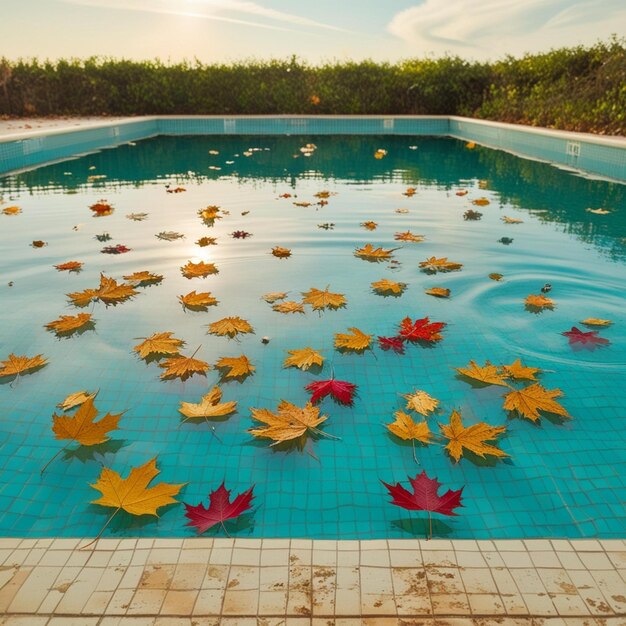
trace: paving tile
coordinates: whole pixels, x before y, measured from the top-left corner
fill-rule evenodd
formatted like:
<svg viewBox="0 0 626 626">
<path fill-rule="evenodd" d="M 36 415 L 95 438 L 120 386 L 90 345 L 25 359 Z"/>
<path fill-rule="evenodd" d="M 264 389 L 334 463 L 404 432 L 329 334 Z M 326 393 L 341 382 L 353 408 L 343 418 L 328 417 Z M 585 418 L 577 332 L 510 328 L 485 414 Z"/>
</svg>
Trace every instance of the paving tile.
<svg viewBox="0 0 626 626">
<path fill-rule="evenodd" d="M 83 615 L 103 615 L 113 596 L 114 591 L 94 591 L 88 598 L 81 611 Z"/>
<path fill-rule="evenodd" d="M 549 595 L 544 593 L 526 593 L 525 590 L 522 594 L 530 615 L 537 616 L 546 616 L 557 615 L 556 609 Z"/>
<path fill-rule="evenodd" d="M 222 607 L 222 614 L 226 616 L 229 615 L 253 615 L 257 612 L 258 606 L 259 594 L 257 589 L 249 590 L 241 590 L 226 589 Z"/>
<path fill-rule="evenodd" d="M 135 593 L 128 607 L 127 612 L 128 615 L 139 614 L 139 615 L 148 614 L 158 614 L 167 593 L 166 589 L 138 589 Z"/>
<path fill-rule="evenodd" d="M 556 594 L 551 597 L 559 616 L 579 616 L 589 614 L 589 611 L 587 606 L 581 597 L 577 594 Z"/>
<path fill-rule="evenodd" d="M 502 601 L 498 595 L 488 594 L 468 594 L 468 598 L 471 612 L 476 615 L 502 615 L 506 614 L 506 610 Z"/>
<path fill-rule="evenodd" d="M 393 594 L 387 594 L 377 593 L 371 594 L 365 593 L 361 593 L 360 599 L 361 601 L 361 610 L 362 614 L 371 615 L 397 615 L 397 610 L 395 600 Z"/>
<path fill-rule="evenodd" d="M 178 590 L 201 589 L 208 567 L 204 564 L 194 563 L 181 563 L 179 562 L 174 572 L 171 582 L 170 588 L 174 590 Z"/>
<path fill-rule="evenodd" d="M 167 593 L 159 612 L 164 615 L 182 616 L 187 615 L 191 615 L 193 611 L 199 591 L 197 590 L 174 590 L 170 589 Z"/>
<path fill-rule="evenodd" d="M 134 589 L 118 589 L 113 593 L 110 601 L 106 608 L 106 614 L 111 615 L 125 615 L 134 595 L 135 591 Z"/>
<path fill-rule="evenodd" d="M 465 591 L 462 579 L 459 570 L 452 568 L 446 568 L 441 567 L 437 568 L 426 568 L 427 585 L 431 594 L 454 594 L 458 593 L 463 594 Z"/>
<path fill-rule="evenodd" d="M 587 570 L 613 570 L 614 566 L 608 557 L 605 552 L 578 551 L 578 556 Z"/>
<path fill-rule="evenodd" d="M 533 565 L 537 568 L 558 568 L 562 566 L 556 553 L 552 551 L 531 551 L 529 554 Z"/>
<path fill-rule="evenodd" d="M 216 589 L 201 589 L 198 593 L 194 607 L 193 612 L 194 617 L 205 615 L 220 615 L 223 599 L 223 591 Z"/>
<path fill-rule="evenodd" d="M 436 616 L 438 614 L 445 615 L 470 615 L 470 608 L 468 599 L 466 593 L 458 593 L 453 595 L 447 594 L 431 594 L 431 603 L 433 612 Z"/>
<path fill-rule="evenodd" d="M 61 567 L 45 567 L 41 566 L 32 570 L 13 598 L 8 608 L 8 612 L 13 613 L 36 613 L 39 606 L 47 594 L 49 589 L 53 584 L 61 570 Z"/>
<path fill-rule="evenodd" d="M 361 552 L 360 564 L 363 566 L 380 567 L 384 567 L 388 568 L 390 564 L 389 550 L 369 550 Z"/>
<path fill-rule="evenodd" d="M 265 615 L 282 615 L 286 614 L 287 600 L 287 590 L 282 591 L 261 591 L 259 594 L 258 614 L 262 616 Z"/>
<path fill-rule="evenodd" d="M 460 572 L 466 594 L 493 594 L 498 595 L 498 589 L 490 571 L 482 568 L 463 568 Z"/>
</svg>

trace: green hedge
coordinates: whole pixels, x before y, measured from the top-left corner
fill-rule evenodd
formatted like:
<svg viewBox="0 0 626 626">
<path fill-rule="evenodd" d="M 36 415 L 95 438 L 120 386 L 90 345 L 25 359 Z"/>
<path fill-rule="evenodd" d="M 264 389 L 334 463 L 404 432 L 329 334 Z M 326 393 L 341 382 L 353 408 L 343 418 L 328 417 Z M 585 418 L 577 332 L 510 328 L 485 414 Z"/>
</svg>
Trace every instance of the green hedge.
<svg viewBox="0 0 626 626">
<path fill-rule="evenodd" d="M 142 62 L 96 58 L 51 61 L 0 59 L 0 114 L 14 116 L 81 115 L 220 114 L 453 114 L 566 129 L 611 134 L 626 134 L 626 40 L 614 38 L 589 47 L 564 48 L 517 58 L 510 57 L 491 63 L 469 62 L 455 56 L 432 59 L 413 59 L 392 64 L 369 61 L 333 63 L 313 67 L 296 59 L 208 65 L 186 62 L 170 65 L 157 61 Z"/>
</svg>

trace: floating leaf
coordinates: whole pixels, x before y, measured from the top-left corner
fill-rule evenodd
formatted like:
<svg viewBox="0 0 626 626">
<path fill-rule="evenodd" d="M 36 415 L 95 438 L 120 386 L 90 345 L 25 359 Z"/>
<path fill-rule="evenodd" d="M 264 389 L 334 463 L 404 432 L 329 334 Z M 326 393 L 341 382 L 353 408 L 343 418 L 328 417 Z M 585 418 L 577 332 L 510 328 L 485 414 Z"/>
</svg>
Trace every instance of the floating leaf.
<svg viewBox="0 0 626 626">
<path fill-rule="evenodd" d="M 83 292 L 78 292 L 67 294 L 70 299 L 77 306 L 82 307 L 87 305 L 93 300 L 100 300 L 107 305 L 115 305 L 127 300 L 138 293 L 132 286 L 124 283 L 119 283 L 114 279 L 107 277 L 103 274 L 101 274 L 100 284 L 99 288 L 95 290 L 91 289 L 84 290 Z"/>
<path fill-rule="evenodd" d="M 314 310 L 322 310 L 326 308 L 333 309 L 343 308 L 347 301 L 344 295 L 339 293 L 330 293 L 328 285 L 324 291 L 312 287 L 309 291 L 302 293 L 303 297 L 303 304 L 310 304 Z"/>
<path fill-rule="evenodd" d="M 413 187 L 410 187 L 405 190 L 407 191 L 403 192 L 403 194 L 404 196 L 411 197 L 417 193 L 417 189 Z"/>
<path fill-rule="evenodd" d="M 2 209 L 2 213 L 9 216 L 14 215 L 20 214 L 22 211 L 21 207 L 15 206 L 9 206 Z"/>
<path fill-rule="evenodd" d="M 581 323 L 589 326 L 608 326 L 612 324 L 612 321 L 607 319 L 591 318 L 587 318 L 583 320 L 582 319 Z"/>
<path fill-rule="evenodd" d="M 173 336 L 173 332 L 163 332 L 159 333 L 155 333 L 136 346 L 132 349 L 143 359 L 156 355 L 178 355 L 185 342 Z"/>
<path fill-rule="evenodd" d="M 210 245 L 217 245 L 217 240 L 215 237 L 211 237 L 205 236 L 206 237 L 202 237 L 195 242 L 198 246 L 202 247 L 206 247 Z"/>
<path fill-rule="evenodd" d="M 470 209 L 469 209 L 464 212 L 463 216 L 464 220 L 469 221 L 476 221 L 481 219 L 483 215 L 481 212 Z"/>
<path fill-rule="evenodd" d="M 20 356 L 11 353 L 6 361 L 0 361 L 0 377 L 8 377 L 19 376 L 32 371 L 39 369 L 47 364 L 47 360 L 40 354 L 34 357 Z"/>
<path fill-rule="evenodd" d="M 203 397 L 200 403 L 196 404 L 186 402 L 182 402 L 179 411 L 185 418 L 183 421 L 200 418 L 204 419 L 227 416 L 236 410 L 237 401 L 221 402 L 222 392 L 218 386 L 215 386 Z"/>
<path fill-rule="evenodd" d="M 148 217 L 148 213 L 142 212 L 144 213 L 134 213 L 128 214 L 126 215 L 127 219 L 134 221 L 143 221 L 147 219 Z"/>
<path fill-rule="evenodd" d="M 391 350 L 397 354 L 404 354 L 405 351 L 404 346 L 404 339 L 401 337 L 390 337 L 378 336 L 378 340 L 379 346 L 382 350 L 386 351 Z"/>
<path fill-rule="evenodd" d="M 351 333 L 336 333 L 334 337 L 334 344 L 336 348 L 359 352 L 363 351 L 369 347 L 372 335 L 365 334 L 356 327 L 351 327 L 348 329 Z"/>
<path fill-rule="evenodd" d="M 221 219 L 220 208 L 217 206 L 212 205 L 198 211 L 198 214 L 202 220 L 206 225 L 212 225 L 215 219 Z"/>
<path fill-rule="evenodd" d="M 500 372 L 497 366 L 493 365 L 487 360 L 484 366 L 480 366 L 472 360 L 470 360 L 469 365 L 464 368 L 455 368 L 460 374 L 486 385 L 494 384 L 495 385 L 508 386 L 507 382 L 503 378 L 507 375 Z"/>
<path fill-rule="evenodd" d="M 206 371 L 210 369 L 210 365 L 203 361 L 193 358 L 195 354 L 190 357 L 186 357 L 181 355 L 169 357 L 158 365 L 166 371 L 161 374 L 160 379 L 165 380 L 180 378 L 183 382 L 195 374 L 206 375 Z"/>
<path fill-rule="evenodd" d="M 370 242 L 363 247 L 355 249 L 354 255 L 363 259 L 376 262 L 390 259 L 392 254 L 397 249 L 384 249 L 381 247 L 375 248 Z"/>
<path fill-rule="evenodd" d="M 93 395 L 87 397 L 73 417 L 55 414 L 52 416 L 53 424 L 52 429 L 58 440 L 66 440 L 75 441 L 81 445 L 88 446 L 96 445 L 109 440 L 108 432 L 118 428 L 118 422 L 123 413 L 115 414 L 108 413 L 97 422 L 95 421 L 99 413 L 94 404 Z"/>
<path fill-rule="evenodd" d="M 238 357 L 221 357 L 215 365 L 215 369 L 224 370 L 223 376 L 225 379 L 232 378 L 243 378 L 252 374 L 256 369 L 245 355 L 242 355 Z"/>
<path fill-rule="evenodd" d="M 378 225 L 379 224 L 373 221 L 367 221 L 362 223 L 361 222 L 361 226 L 366 229 L 372 231 L 376 229 Z"/>
<path fill-rule="evenodd" d="M 227 317 L 212 323 L 209 326 L 209 333 L 220 336 L 227 335 L 232 338 L 239 334 L 254 333 L 253 329 L 249 322 L 237 316 L 232 317 Z"/>
<path fill-rule="evenodd" d="M 384 149 L 377 149 L 375 153 L 374 154 L 374 158 L 379 160 L 385 157 L 388 153 L 388 151 Z"/>
<path fill-rule="evenodd" d="M 195 290 L 185 295 L 182 295 L 178 297 L 184 308 L 196 311 L 207 311 L 209 306 L 218 304 L 218 300 L 212 296 L 210 292 L 201 292 L 197 294 Z"/>
<path fill-rule="evenodd" d="M 421 341 L 434 342 L 439 341 L 443 338 L 440 332 L 447 325 L 443 322 L 430 322 L 429 317 L 418 319 L 412 322 L 410 317 L 405 317 L 400 324 L 399 336 L 406 340 L 413 341 Z"/>
<path fill-rule="evenodd" d="M 500 281 L 503 277 L 503 275 L 498 273 L 491 273 L 487 276 L 492 280 L 496 281 Z"/>
<path fill-rule="evenodd" d="M 285 299 L 288 295 L 287 292 L 270 292 L 263 295 L 262 299 L 271 304 L 277 301 Z"/>
<path fill-rule="evenodd" d="M 415 234 L 410 231 L 403 232 L 399 232 L 395 233 L 394 240 L 420 243 L 424 241 L 425 237 L 422 235 Z"/>
<path fill-rule="evenodd" d="M 284 302 L 277 303 L 272 306 L 273 310 L 284 314 L 293 313 L 305 313 L 303 303 L 292 301 L 286 301 Z"/>
<path fill-rule="evenodd" d="M 598 208 L 597 209 L 587 208 L 586 211 L 593 214 L 601 215 L 605 215 L 611 213 L 611 211 L 606 209 Z"/>
<path fill-rule="evenodd" d="M 462 196 L 461 197 L 466 195 L 470 192 L 466 189 L 464 190 L 459 190 L 455 192 L 455 195 L 460 196 Z"/>
<path fill-rule="evenodd" d="M 515 218 L 511 218 L 507 216 L 503 216 L 501 219 L 504 223 L 509 224 L 518 224 L 523 223 L 523 220 Z"/>
<path fill-rule="evenodd" d="M 273 440 L 272 446 L 285 441 L 299 440 L 300 446 L 304 444 L 307 434 L 326 435 L 317 427 L 328 419 L 326 415 L 319 415 L 319 409 L 309 402 L 302 408 L 282 399 L 278 406 L 277 414 L 267 409 L 251 409 L 253 419 L 266 425 L 247 430 L 255 437 L 266 438 Z"/>
<path fill-rule="evenodd" d="M 166 186 L 166 192 L 169 193 L 175 194 L 182 193 L 186 191 L 186 189 L 182 187 L 169 188 L 169 186 Z"/>
<path fill-rule="evenodd" d="M 163 275 L 152 273 L 148 271 L 139 271 L 131 274 L 123 276 L 123 278 L 134 286 L 138 286 L 143 287 L 145 286 L 157 284 L 163 281 Z"/>
<path fill-rule="evenodd" d="M 155 235 L 155 237 L 161 240 L 168 241 L 174 241 L 180 239 L 185 238 L 184 234 L 174 231 L 163 231 Z"/>
<path fill-rule="evenodd" d="M 206 263 L 202 261 L 195 263 L 189 260 L 186 265 L 181 268 L 181 272 L 184 277 L 189 279 L 209 276 L 207 275 L 217 274 L 219 270 L 213 263 Z"/>
<path fill-rule="evenodd" d="M 102 248 L 101 253 L 106 254 L 114 254 L 114 255 L 126 253 L 132 250 L 125 245 L 119 244 L 114 246 L 109 246 Z"/>
<path fill-rule="evenodd" d="M 528 295 L 525 300 L 525 307 L 531 311 L 536 310 L 550 309 L 550 310 L 554 309 L 555 305 L 554 301 L 550 298 L 543 295 Z"/>
<path fill-rule="evenodd" d="M 72 261 L 71 261 L 53 266 L 59 271 L 77 272 L 76 273 L 81 271 L 83 264 L 82 262 Z"/>
<path fill-rule="evenodd" d="M 241 493 L 230 503 L 230 491 L 225 488 L 225 484 L 223 481 L 219 488 L 209 494 L 209 507 L 207 508 L 201 503 L 195 506 L 184 503 L 186 510 L 185 514 L 189 521 L 186 526 L 194 526 L 197 530 L 199 534 L 220 523 L 226 533 L 224 522 L 231 519 L 235 519 L 248 510 L 252 508 L 251 503 L 254 497 L 253 492 L 254 486 L 250 487 L 247 491 Z"/>
<path fill-rule="evenodd" d="M 490 202 L 487 198 L 483 197 L 471 201 L 473 202 L 471 203 L 478 206 L 486 206 L 490 204 Z"/>
<path fill-rule="evenodd" d="M 99 217 L 111 215 L 114 211 L 114 207 L 104 200 L 100 200 L 89 207 L 90 210 L 94 213 L 94 217 Z"/>
<path fill-rule="evenodd" d="M 291 256 L 291 249 L 286 248 L 278 246 L 276 246 L 272 249 L 271 253 L 276 257 L 281 258 L 287 258 Z"/>
<path fill-rule="evenodd" d="M 448 298 L 450 295 L 450 289 L 439 287 L 435 287 L 425 290 L 425 294 L 441 298 Z"/>
<path fill-rule="evenodd" d="M 86 391 L 80 391 L 71 394 L 66 397 L 61 403 L 57 404 L 57 408 L 58 408 L 65 412 L 83 404 L 88 400 L 96 397 L 97 393 L 90 393 Z"/>
<path fill-rule="evenodd" d="M 393 281 L 385 278 L 375 282 L 371 282 L 371 286 L 373 290 L 382 295 L 388 294 L 401 295 L 407 287 L 406 283 Z"/>
<path fill-rule="evenodd" d="M 607 345 L 610 343 L 608 339 L 598 336 L 598 331 L 594 331 L 584 332 L 574 326 L 570 330 L 561 333 L 568 338 L 570 344 L 581 344 L 588 347 L 593 348 L 603 345 Z"/>
<path fill-rule="evenodd" d="M 95 239 L 99 241 L 99 242 L 103 242 L 110 241 L 112 238 L 109 233 L 103 233 L 99 235 L 95 235 Z"/>
<path fill-rule="evenodd" d="M 283 367 L 295 367 L 306 370 L 315 365 L 321 367 L 325 358 L 318 352 L 309 347 L 301 349 L 287 351 L 291 356 L 287 357 L 283 363 Z"/>
<path fill-rule="evenodd" d="M 432 441 L 433 437 L 428 425 L 425 421 L 416 422 L 407 414 L 401 411 L 394 412 L 395 421 L 386 425 L 390 432 L 401 439 L 407 441 L 411 441 L 413 446 L 413 456 L 415 461 L 418 462 L 415 449 L 415 440 L 425 445 L 429 445 Z"/>
<path fill-rule="evenodd" d="M 41 248 L 46 246 L 47 244 L 48 243 L 41 240 L 36 240 L 31 243 L 31 245 L 32 247 L 37 248 Z"/>
<path fill-rule="evenodd" d="M 80 313 L 77 316 L 71 316 L 63 315 L 58 319 L 45 325 L 45 328 L 53 332 L 58 336 L 66 336 L 71 334 L 88 325 L 93 327 L 93 323 L 91 320 L 92 314 Z"/>
<path fill-rule="evenodd" d="M 422 390 L 416 390 L 411 394 L 407 394 L 403 396 L 406 400 L 406 409 L 414 411 L 424 416 L 427 416 L 436 410 L 439 404 L 439 400 L 431 396 L 426 392 Z"/>
<path fill-rule="evenodd" d="M 463 264 L 448 261 L 447 257 L 437 258 L 433 256 L 419 264 L 420 268 L 429 273 L 444 272 L 456 271 L 462 268 Z"/>
<path fill-rule="evenodd" d="M 502 366 L 504 376 L 518 380 L 536 380 L 536 374 L 542 371 L 540 368 L 528 367 L 523 365 L 520 358 L 518 358 L 511 364 Z"/>
<path fill-rule="evenodd" d="M 562 391 L 558 389 L 549 390 L 537 383 L 521 389 L 512 391 L 505 395 L 503 406 L 505 410 L 514 412 L 535 422 L 539 420 L 540 416 L 540 412 L 552 414 L 567 418 L 571 417 L 565 408 L 553 399 L 563 396 Z"/>
<path fill-rule="evenodd" d="M 498 448 L 485 442 L 496 440 L 497 436 L 505 432 L 507 427 L 493 427 L 484 422 L 479 422 L 468 427 L 463 426 L 460 413 L 453 409 L 449 424 L 439 424 L 443 436 L 449 440 L 445 448 L 457 463 L 463 454 L 463 449 L 483 458 L 487 455 L 501 458 L 510 456 Z"/>
<path fill-rule="evenodd" d="M 249 237 L 252 236 L 252 233 L 242 230 L 237 230 L 231 233 L 231 237 L 238 239 L 244 239 Z"/>
<path fill-rule="evenodd" d="M 338 403 L 349 405 L 353 404 L 353 396 L 357 387 L 355 384 L 345 381 L 343 381 L 332 378 L 332 379 L 321 381 L 316 381 L 306 385 L 305 389 L 313 394 L 309 401 L 314 404 L 330 394 Z"/>
</svg>

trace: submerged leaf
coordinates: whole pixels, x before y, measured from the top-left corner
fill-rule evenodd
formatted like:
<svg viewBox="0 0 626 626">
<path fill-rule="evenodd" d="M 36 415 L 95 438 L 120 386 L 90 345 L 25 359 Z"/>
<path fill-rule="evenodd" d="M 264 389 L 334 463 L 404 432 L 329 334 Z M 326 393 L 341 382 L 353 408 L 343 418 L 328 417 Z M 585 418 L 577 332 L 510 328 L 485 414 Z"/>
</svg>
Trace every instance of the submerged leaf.
<svg viewBox="0 0 626 626">
<path fill-rule="evenodd" d="M 270 292 L 263 295 L 262 298 L 264 300 L 268 303 L 272 304 L 277 301 L 285 299 L 288 295 L 287 292 Z"/>
</svg>

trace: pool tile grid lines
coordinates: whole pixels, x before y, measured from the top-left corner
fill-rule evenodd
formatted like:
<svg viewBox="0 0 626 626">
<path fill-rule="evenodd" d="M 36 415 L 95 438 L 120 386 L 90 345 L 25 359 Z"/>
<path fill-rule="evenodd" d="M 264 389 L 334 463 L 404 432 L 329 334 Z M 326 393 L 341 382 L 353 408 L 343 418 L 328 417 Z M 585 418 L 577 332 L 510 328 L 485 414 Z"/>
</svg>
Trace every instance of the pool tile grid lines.
<svg viewBox="0 0 626 626">
<path fill-rule="evenodd" d="M 626 622 L 626 542 L 619 540 L 509 540 L 505 541 L 419 540 L 327 541 L 278 539 L 268 540 L 213 538 L 166 539 L 100 539 L 92 549 L 80 549 L 86 539 L 22 539 L 0 538 L 0 624 L 277 624 L 422 624 L 426 626 L 460 626 L 498 624 L 623 626 Z"/>
<path fill-rule="evenodd" d="M 448 136 L 511 152 L 519 156 L 549 162 L 562 167 L 616 180 L 626 180 L 626 139 L 622 137 L 608 137 L 450 116 L 282 116 L 174 116 L 142 117 L 100 122 L 67 120 L 74 125 L 66 128 L 56 126 L 13 133 L 11 128 L 0 128 L 0 174 L 17 171 L 157 135 L 206 134 L 224 135 L 235 134 L 358 134 L 380 134 L 416 136 L 423 135 Z"/>
</svg>

